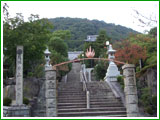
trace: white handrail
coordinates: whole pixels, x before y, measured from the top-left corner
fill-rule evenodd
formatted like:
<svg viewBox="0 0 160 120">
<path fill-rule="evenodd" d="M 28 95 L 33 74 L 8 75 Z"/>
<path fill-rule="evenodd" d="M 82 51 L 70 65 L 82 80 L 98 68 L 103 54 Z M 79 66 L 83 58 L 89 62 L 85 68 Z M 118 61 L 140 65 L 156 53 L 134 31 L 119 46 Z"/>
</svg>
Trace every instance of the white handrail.
<svg viewBox="0 0 160 120">
<path fill-rule="evenodd" d="M 87 88 L 86 81 L 87 83 L 87 78 L 85 73 L 86 71 L 85 72 L 85 67 L 86 66 L 82 65 L 82 68 L 80 72 L 80 78 L 83 83 L 83 91 L 86 91 L 86 98 L 87 106 L 86 106 L 88 110 L 90 107 L 90 94 L 88 89 Z"/>
<path fill-rule="evenodd" d="M 66 73 L 65 78 L 65 84 L 67 81 L 67 77 L 68 77 Z"/>
</svg>

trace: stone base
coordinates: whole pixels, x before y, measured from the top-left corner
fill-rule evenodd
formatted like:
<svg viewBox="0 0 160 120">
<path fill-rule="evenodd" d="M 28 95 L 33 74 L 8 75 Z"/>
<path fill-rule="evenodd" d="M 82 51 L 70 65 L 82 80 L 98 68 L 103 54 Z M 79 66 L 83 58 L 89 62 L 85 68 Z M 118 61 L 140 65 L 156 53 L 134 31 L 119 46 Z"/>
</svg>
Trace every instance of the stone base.
<svg viewBox="0 0 160 120">
<path fill-rule="evenodd" d="M 113 82 L 117 81 L 117 77 L 106 77 L 105 81 L 113 81 Z"/>
<path fill-rule="evenodd" d="M 120 76 L 120 72 L 118 71 L 118 67 L 117 66 L 114 62 L 110 62 L 109 66 L 107 70 L 106 76 L 107 78 L 110 77 L 108 78 L 112 77 L 110 78 Z"/>
<path fill-rule="evenodd" d="M 19 105 L 14 105 L 12 106 L 3 106 L 3 117 L 30 117 L 31 116 L 30 113 L 30 107 L 29 106 L 21 105 L 17 106 Z"/>
</svg>

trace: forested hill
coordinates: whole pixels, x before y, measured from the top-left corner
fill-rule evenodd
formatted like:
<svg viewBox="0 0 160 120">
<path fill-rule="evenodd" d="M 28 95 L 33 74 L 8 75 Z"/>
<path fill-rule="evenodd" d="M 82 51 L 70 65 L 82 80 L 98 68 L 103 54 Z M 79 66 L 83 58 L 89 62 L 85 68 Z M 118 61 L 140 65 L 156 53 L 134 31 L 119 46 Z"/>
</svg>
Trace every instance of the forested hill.
<svg viewBox="0 0 160 120">
<path fill-rule="evenodd" d="M 115 41 L 126 38 L 129 34 L 130 33 L 135 33 L 137 32 L 129 28 L 124 27 L 120 25 L 118 25 L 106 23 L 104 21 L 92 20 L 77 18 L 72 18 L 66 17 L 68 18 L 59 17 L 61 18 L 48 19 L 53 23 L 54 27 L 54 30 L 70 30 L 72 35 L 71 40 L 82 40 L 86 39 L 86 36 L 89 35 L 93 35 L 98 34 L 99 30 L 101 29 L 105 29 L 107 33 L 108 36 L 112 38 L 113 41 Z"/>
</svg>

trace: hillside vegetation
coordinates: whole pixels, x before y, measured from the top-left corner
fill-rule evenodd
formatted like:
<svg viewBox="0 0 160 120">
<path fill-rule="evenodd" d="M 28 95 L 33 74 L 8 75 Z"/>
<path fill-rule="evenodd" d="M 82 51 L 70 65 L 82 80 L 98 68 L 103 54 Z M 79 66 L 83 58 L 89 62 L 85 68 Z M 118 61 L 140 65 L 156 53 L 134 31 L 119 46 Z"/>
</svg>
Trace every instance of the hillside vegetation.
<svg viewBox="0 0 160 120">
<path fill-rule="evenodd" d="M 100 30 L 102 30 L 102 29 L 106 31 L 108 38 L 109 36 L 112 40 L 112 42 L 118 41 L 123 39 L 127 38 L 127 36 L 131 33 L 137 33 L 137 32 L 129 28 L 124 27 L 120 25 L 117 25 L 109 23 L 105 23 L 104 21 L 92 20 L 85 19 L 79 18 L 65 18 L 61 17 L 59 18 L 49 19 L 50 22 L 53 23 L 54 27 L 53 31 L 60 30 L 69 30 L 71 33 L 71 40 L 66 40 L 65 42 L 68 44 L 69 50 L 82 50 L 83 48 L 84 39 L 86 39 L 87 35 L 93 35 L 97 34 L 98 35 Z"/>
</svg>

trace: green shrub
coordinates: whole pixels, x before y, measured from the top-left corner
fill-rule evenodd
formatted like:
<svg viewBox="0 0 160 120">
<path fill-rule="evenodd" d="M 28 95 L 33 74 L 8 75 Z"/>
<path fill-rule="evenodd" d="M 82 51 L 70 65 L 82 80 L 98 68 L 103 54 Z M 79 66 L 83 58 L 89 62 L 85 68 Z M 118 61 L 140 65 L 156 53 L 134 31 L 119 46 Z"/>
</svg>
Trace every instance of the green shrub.
<svg viewBox="0 0 160 120">
<path fill-rule="evenodd" d="M 136 67 L 136 72 L 139 72 L 140 71 L 140 67 L 138 67 L 140 66 Z"/>
<path fill-rule="evenodd" d="M 150 94 L 151 90 L 151 89 L 147 87 L 144 88 L 140 90 L 142 90 L 142 93 L 140 97 L 140 104 L 144 106 L 144 108 L 145 112 L 149 113 L 151 115 L 155 114 L 156 112 L 157 114 L 157 96 L 151 96 L 151 92 Z"/>
<path fill-rule="evenodd" d="M 10 105 L 12 101 L 12 99 L 8 97 L 5 97 L 3 100 L 3 105 L 6 106 L 10 106 Z"/>
<path fill-rule="evenodd" d="M 157 96 L 153 95 L 155 96 L 152 96 L 152 102 L 153 106 L 157 106 Z"/>
<path fill-rule="evenodd" d="M 151 115 L 153 115 L 154 111 L 153 113 L 152 107 L 148 106 L 146 108 L 145 106 L 145 111 Z"/>
<path fill-rule="evenodd" d="M 37 78 L 41 78 L 45 76 L 44 73 L 45 73 L 44 70 L 44 66 L 40 65 L 37 65 L 35 68 L 34 74 L 33 75 Z"/>
<path fill-rule="evenodd" d="M 23 98 L 23 104 L 28 105 L 29 103 L 29 99 L 27 98 Z"/>
<path fill-rule="evenodd" d="M 32 72 L 28 72 L 27 77 L 33 77 L 33 73 Z"/>
<path fill-rule="evenodd" d="M 102 63 L 97 64 L 94 68 L 94 74 L 95 72 L 96 79 L 101 80 L 102 79 L 103 80 L 106 74 L 106 68 L 104 67 L 104 63 L 100 62 Z"/>
<path fill-rule="evenodd" d="M 142 89 L 142 93 L 141 98 L 140 98 L 144 106 L 146 106 L 150 105 L 151 101 L 150 88 L 147 87 Z"/>
<path fill-rule="evenodd" d="M 118 75 L 117 80 L 120 84 L 122 89 L 124 89 L 124 77 L 123 76 L 119 76 Z"/>
</svg>

